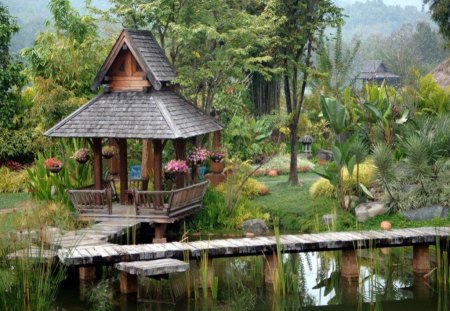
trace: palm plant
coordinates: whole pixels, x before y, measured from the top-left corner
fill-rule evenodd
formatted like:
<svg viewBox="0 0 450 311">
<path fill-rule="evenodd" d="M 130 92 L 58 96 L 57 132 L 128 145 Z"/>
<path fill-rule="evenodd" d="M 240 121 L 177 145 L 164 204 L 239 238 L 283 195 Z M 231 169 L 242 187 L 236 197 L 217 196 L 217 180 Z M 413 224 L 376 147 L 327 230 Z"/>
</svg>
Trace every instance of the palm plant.
<svg viewBox="0 0 450 311">
<path fill-rule="evenodd" d="M 353 155 L 355 156 L 356 170 L 356 175 L 357 185 L 360 185 L 360 178 L 359 180 L 360 172 L 360 164 L 364 162 L 364 161 L 367 157 L 369 152 L 368 147 L 366 143 L 360 136 L 356 136 L 356 137 L 351 145 L 350 144 L 349 150 L 349 154 Z M 358 187 L 358 193 L 360 196 L 361 192 L 361 187 Z"/>
<path fill-rule="evenodd" d="M 387 192 L 392 203 L 396 204 L 397 199 L 394 195 L 391 186 L 397 179 L 395 169 L 395 165 L 394 156 L 392 148 L 388 146 L 382 142 L 378 142 L 373 148 L 373 155 L 374 163 L 377 169 L 377 178 Z"/>
</svg>

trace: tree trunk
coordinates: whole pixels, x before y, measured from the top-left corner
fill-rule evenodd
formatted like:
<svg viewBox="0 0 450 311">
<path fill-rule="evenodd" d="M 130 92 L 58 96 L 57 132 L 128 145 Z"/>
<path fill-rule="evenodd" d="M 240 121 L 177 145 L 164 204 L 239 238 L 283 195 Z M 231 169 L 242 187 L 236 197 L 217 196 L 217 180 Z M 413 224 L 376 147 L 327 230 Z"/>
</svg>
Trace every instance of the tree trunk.
<svg viewBox="0 0 450 311">
<path fill-rule="evenodd" d="M 297 168 L 297 156 L 298 152 L 297 143 L 297 136 L 298 124 L 299 114 L 295 114 L 297 115 L 294 117 L 290 126 L 290 154 L 291 156 L 290 165 L 289 182 L 293 185 L 298 185 L 299 183 Z"/>
</svg>

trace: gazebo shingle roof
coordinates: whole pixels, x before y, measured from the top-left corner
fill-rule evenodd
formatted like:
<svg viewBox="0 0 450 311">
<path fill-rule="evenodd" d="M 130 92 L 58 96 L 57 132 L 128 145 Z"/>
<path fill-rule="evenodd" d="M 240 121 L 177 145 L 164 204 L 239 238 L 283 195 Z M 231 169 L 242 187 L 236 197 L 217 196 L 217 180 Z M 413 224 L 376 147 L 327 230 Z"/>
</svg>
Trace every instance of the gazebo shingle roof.
<svg viewBox="0 0 450 311">
<path fill-rule="evenodd" d="M 170 90 L 163 91 L 139 92 L 121 92 L 103 93 L 97 96 L 50 129 L 44 135 L 52 137 L 100 137 L 140 139 L 167 139 L 186 138 L 221 130 L 223 126 L 216 120 L 191 104 Z"/>
<path fill-rule="evenodd" d="M 115 45 L 99 71 L 91 87 L 95 91 L 102 83 L 111 65 L 122 45 L 123 44 L 128 45 L 134 56 L 141 66 L 145 73 L 147 78 L 156 89 L 160 89 L 163 82 L 170 82 L 176 78 L 175 70 L 167 58 L 164 52 L 150 31 L 146 30 L 124 29 L 121 33 Z"/>
</svg>

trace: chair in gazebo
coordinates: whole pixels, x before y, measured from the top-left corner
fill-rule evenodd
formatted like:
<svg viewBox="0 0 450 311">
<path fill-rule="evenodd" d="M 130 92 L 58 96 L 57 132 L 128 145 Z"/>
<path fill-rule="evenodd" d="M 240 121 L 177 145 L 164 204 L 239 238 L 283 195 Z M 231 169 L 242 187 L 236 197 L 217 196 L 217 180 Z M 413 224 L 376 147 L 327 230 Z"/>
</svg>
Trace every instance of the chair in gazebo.
<svg viewBox="0 0 450 311">
<path fill-rule="evenodd" d="M 129 217 L 137 217 L 156 224 L 156 239 L 162 238 L 166 224 L 190 215 L 201 207 L 201 201 L 209 182 L 185 187 L 184 175 L 176 178 L 176 189 L 163 193 L 163 179 L 162 156 L 163 148 L 169 140 L 173 143 L 176 159 L 186 159 L 186 142 L 198 136 L 214 132 L 218 136 L 223 127 L 219 122 L 190 103 L 175 91 L 174 85 L 170 83 L 177 77 L 172 66 L 150 31 L 144 30 L 123 30 L 93 82 L 92 89 L 96 90 L 103 84 L 104 90 L 99 94 L 45 133 L 48 137 L 77 138 L 84 138 L 92 145 L 94 168 L 94 186 L 89 188 L 68 190 L 68 195 L 81 216 L 94 219 Z M 128 189 L 127 139 L 139 139 L 144 141 L 142 165 L 142 172 L 153 171 L 153 192 L 145 189 L 146 183 L 141 183 L 143 189 Z M 107 140 L 118 147 L 118 171 L 120 187 L 120 204 L 114 204 L 113 199 L 116 187 L 108 181 L 102 180 L 102 144 Z"/>
</svg>

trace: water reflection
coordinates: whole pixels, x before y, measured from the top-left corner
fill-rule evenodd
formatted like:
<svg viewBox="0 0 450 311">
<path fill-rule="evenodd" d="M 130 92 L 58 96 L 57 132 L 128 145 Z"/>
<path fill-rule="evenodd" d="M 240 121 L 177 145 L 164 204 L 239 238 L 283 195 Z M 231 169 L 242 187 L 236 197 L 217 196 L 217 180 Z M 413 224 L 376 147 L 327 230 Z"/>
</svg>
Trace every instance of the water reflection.
<svg viewBox="0 0 450 311">
<path fill-rule="evenodd" d="M 171 274 L 167 280 L 141 279 L 139 302 L 130 297 L 126 300 L 118 294 L 116 301 L 116 310 L 190 310 L 194 311 L 213 310 L 243 310 L 373 310 L 402 311 L 435 310 L 440 311 L 449 310 L 449 290 L 437 285 L 433 273 L 427 276 L 415 276 L 411 269 L 411 248 L 399 248 L 384 252 L 377 250 L 366 251 L 358 250 L 359 280 L 343 278 L 340 272 L 341 267 L 340 252 L 307 253 L 282 255 L 280 263 L 283 275 L 277 287 L 264 283 L 264 267 L 266 259 L 262 256 L 213 259 L 212 279 L 217 280 L 202 290 L 199 264 L 193 260 L 189 274 Z M 73 295 L 75 288 L 69 289 L 65 287 L 58 302 L 60 309 L 71 310 L 87 310 L 79 307 L 87 303 L 64 302 L 64 295 Z M 280 286 L 285 290 L 279 290 Z"/>
</svg>

